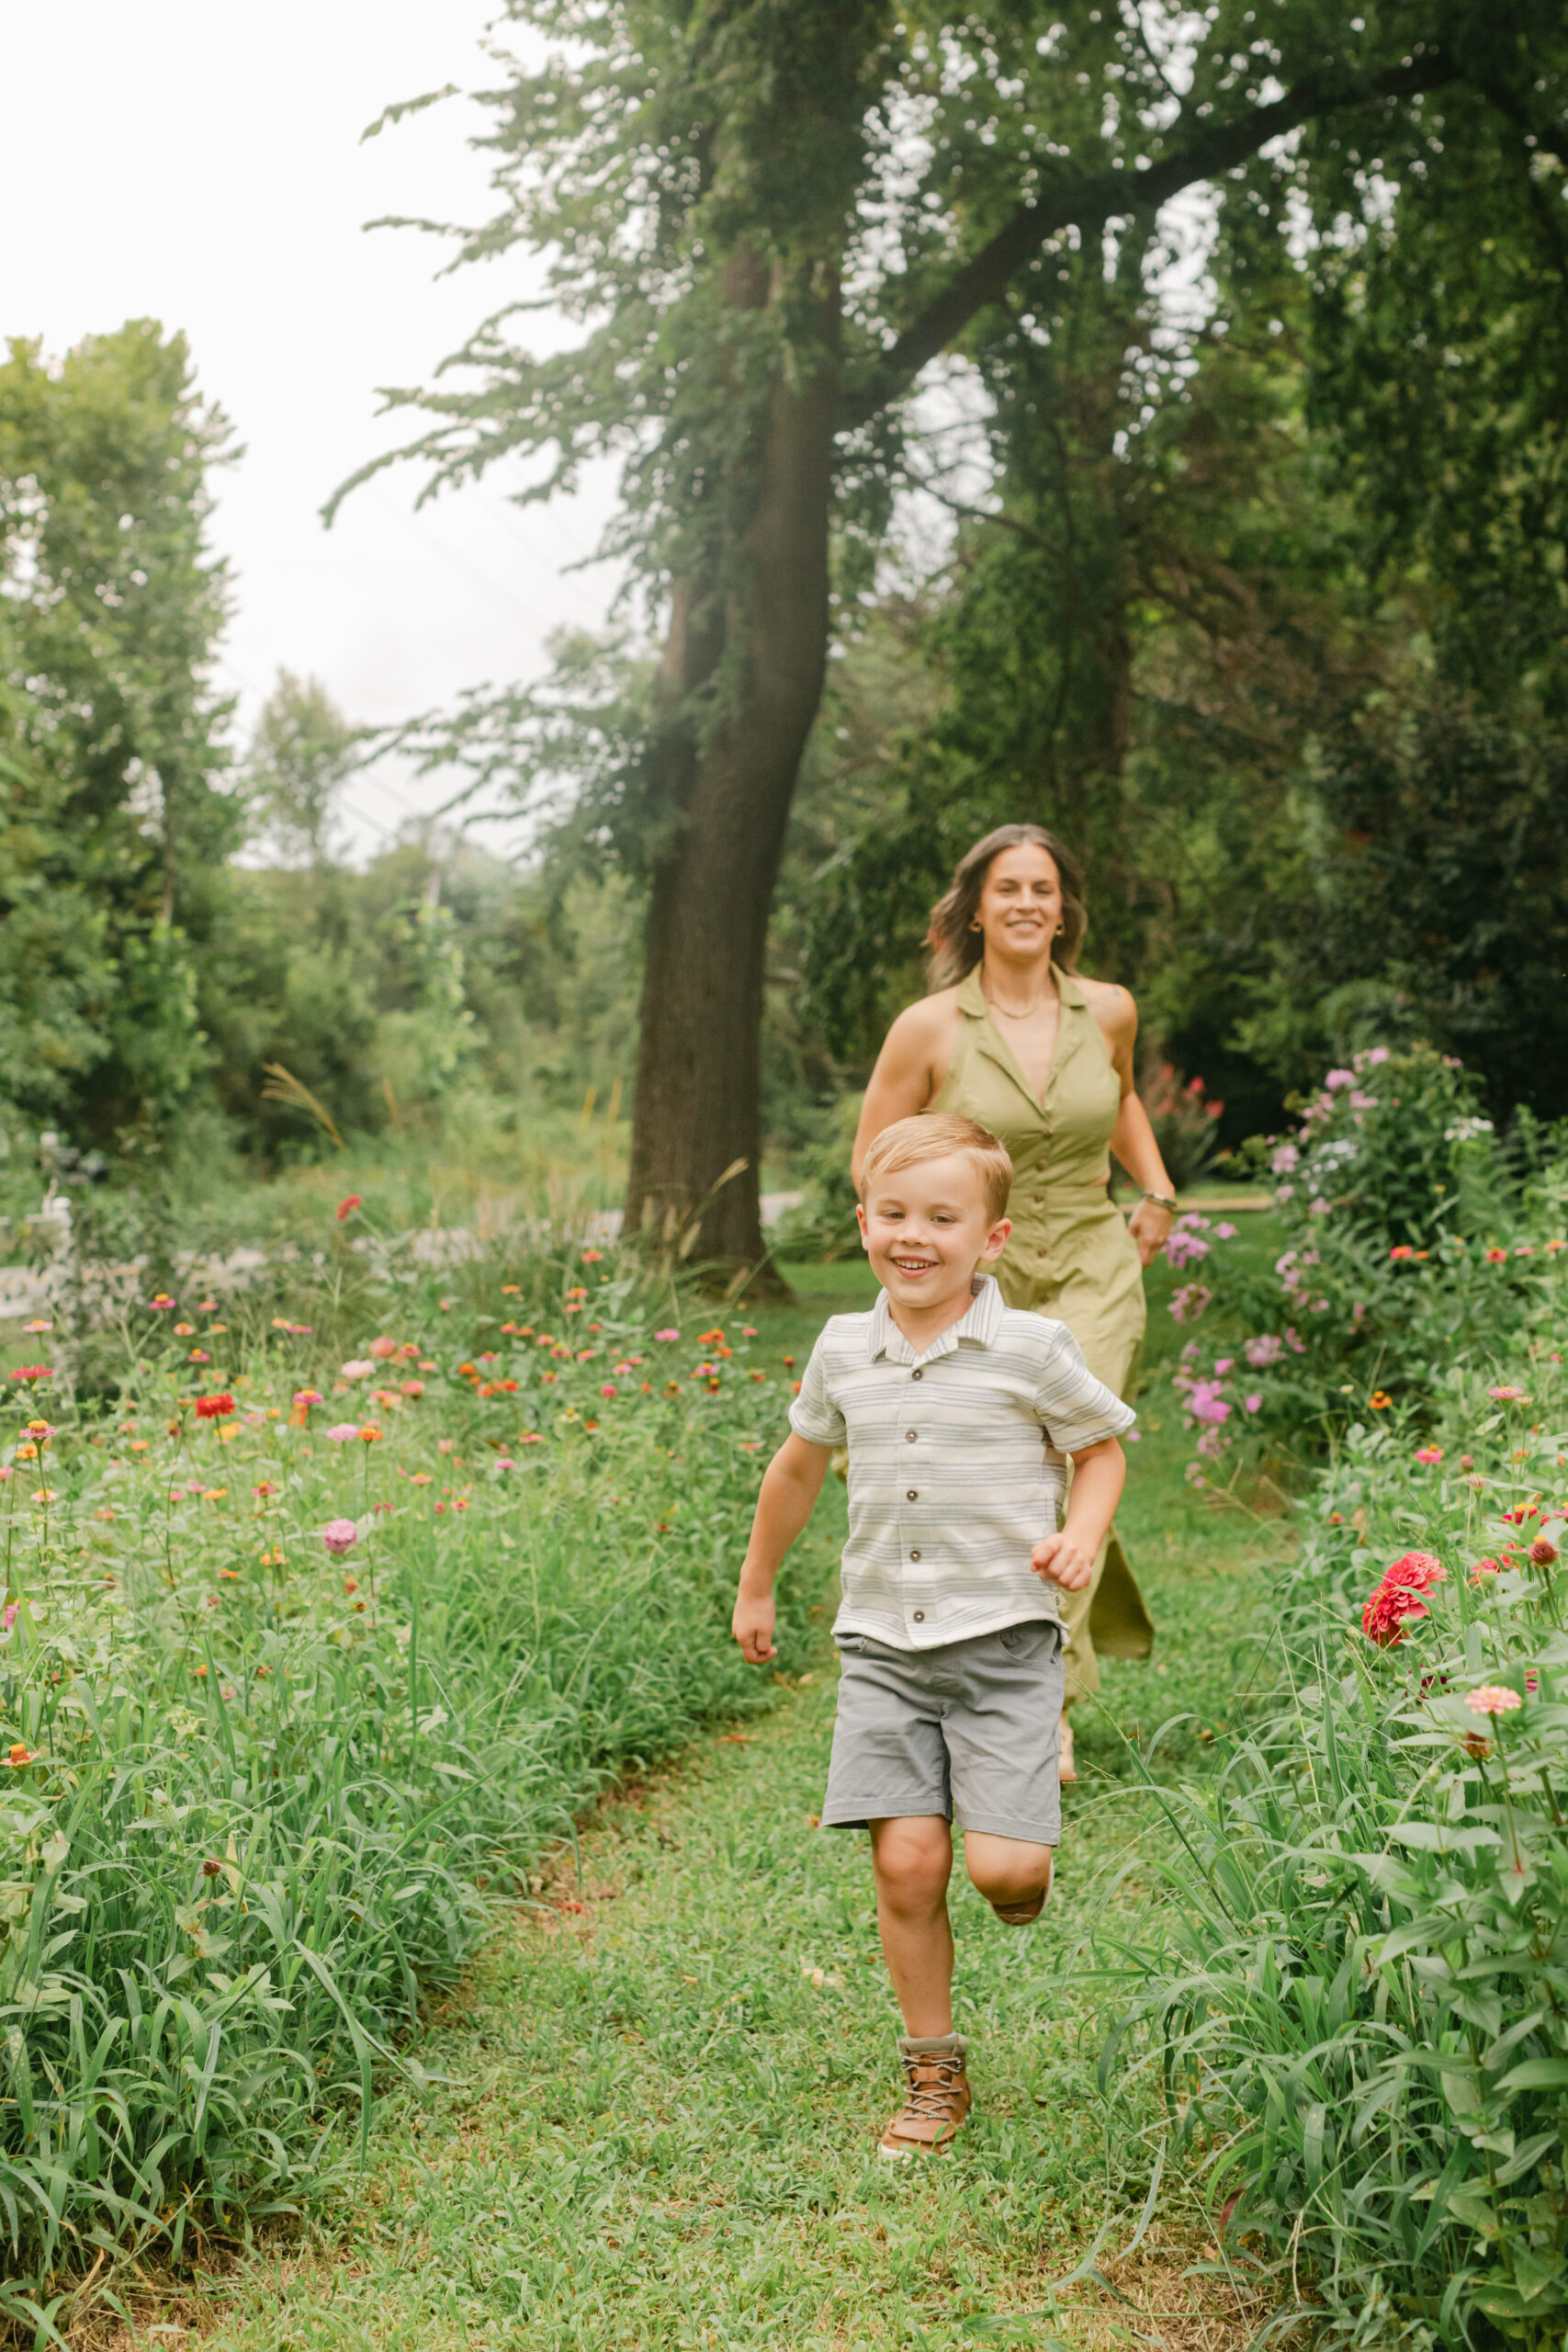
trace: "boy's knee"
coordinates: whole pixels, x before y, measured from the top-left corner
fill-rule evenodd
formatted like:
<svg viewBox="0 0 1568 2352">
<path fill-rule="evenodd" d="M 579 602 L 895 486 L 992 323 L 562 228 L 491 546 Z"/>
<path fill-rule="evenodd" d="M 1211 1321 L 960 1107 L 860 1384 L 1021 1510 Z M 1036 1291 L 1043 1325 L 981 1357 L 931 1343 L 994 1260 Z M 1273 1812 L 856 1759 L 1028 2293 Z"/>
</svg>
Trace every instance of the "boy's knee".
<svg viewBox="0 0 1568 2352">
<path fill-rule="evenodd" d="M 926 1905 L 939 1900 L 945 1892 L 952 1868 L 952 1836 L 944 1820 L 920 1817 L 877 1824 L 874 1832 L 874 1856 L 876 1879 L 881 1892 L 897 1904 Z"/>
<path fill-rule="evenodd" d="M 972 1883 L 989 1903 L 1004 1909 L 1042 1909 L 1052 1887 L 1054 1855 L 1051 1848 L 1004 1838 L 976 1836 L 965 1839 L 965 1865 Z"/>
</svg>

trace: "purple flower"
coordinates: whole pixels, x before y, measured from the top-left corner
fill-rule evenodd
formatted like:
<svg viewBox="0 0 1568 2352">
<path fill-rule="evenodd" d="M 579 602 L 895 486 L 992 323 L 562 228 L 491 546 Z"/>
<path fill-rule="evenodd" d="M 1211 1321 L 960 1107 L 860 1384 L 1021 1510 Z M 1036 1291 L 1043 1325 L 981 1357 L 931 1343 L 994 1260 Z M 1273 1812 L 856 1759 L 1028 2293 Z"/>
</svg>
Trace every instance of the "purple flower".
<svg viewBox="0 0 1568 2352">
<path fill-rule="evenodd" d="M 1218 1380 L 1211 1379 L 1195 1381 L 1187 1397 L 1187 1408 L 1193 1419 L 1215 1427 L 1229 1419 L 1232 1408 L 1221 1394 Z"/>
<path fill-rule="evenodd" d="M 1190 1319 L 1196 1320 L 1205 1312 L 1212 1300 L 1212 1291 L 1202 1283 L 1194 1282 L 1184 1285 L 1174 1294 L 1169 1303 L 1168 1310 L 1173 1319 L 1181 1324 Z"/>
<path fill-rule="evenodd" d="M 1200 1261 L 1210 1252 L 1211 1243 L 1206 1238 L 1191 1229 L 1179 1227 L 1172 1231 L 1166 1243 L 1166 1255 L 1172 1267 L 1179 1270 L 1190 1263 Z"/>
<path fill-rule="evenodd" d="M 1244 1409 L 1249 1414 L 1256 1414 L 1260 1408 L 1262 1401 L 1261 1393 L 1254 1392 L 1243 1398 Z"/>
</svg>

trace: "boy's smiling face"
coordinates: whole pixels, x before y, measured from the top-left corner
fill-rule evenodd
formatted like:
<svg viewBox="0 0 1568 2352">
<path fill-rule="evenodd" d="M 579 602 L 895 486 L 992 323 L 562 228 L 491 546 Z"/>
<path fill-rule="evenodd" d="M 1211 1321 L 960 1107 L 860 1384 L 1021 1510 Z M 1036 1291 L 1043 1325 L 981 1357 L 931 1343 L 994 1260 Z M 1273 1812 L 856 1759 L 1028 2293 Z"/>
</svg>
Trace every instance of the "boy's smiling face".
<svg viewBox="0 0 1568 2352">
<path fill-rule="evenodd" d="M 863 1246 L 894 1308 L 914 1313 L 922 1322 L 945 1309 L 966 1312 L 975 1272 L 999 1257 L 1011 1230 L 1010 1219 L 991 1216 L 978 1166 L 966 1153 L 956 1152 L 875 1177 L 857 1211 Z"/>
</svg>

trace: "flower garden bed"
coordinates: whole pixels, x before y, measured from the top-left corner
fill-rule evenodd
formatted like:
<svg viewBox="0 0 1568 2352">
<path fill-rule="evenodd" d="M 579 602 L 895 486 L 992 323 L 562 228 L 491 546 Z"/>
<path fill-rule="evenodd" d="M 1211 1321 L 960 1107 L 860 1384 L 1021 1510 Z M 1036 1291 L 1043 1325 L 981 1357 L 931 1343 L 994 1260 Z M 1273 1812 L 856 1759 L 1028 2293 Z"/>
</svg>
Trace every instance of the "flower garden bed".
<svg viewBox="0 0 1568 2352">
<path fill-rule="evenodd" d="M 14 1367 L 17 1440 L 0 1461 L 6 1594 L 0 1636 L 0 2226 L 8 2257 L 0 2309 L 31 2329 L 55 2308 L 62 2281 L 131 2247 L 237 2231 L 313 2193 L 378 2066 L 394 2063 L 427 1985 L 451 1977 L 550 1838 L 615 1771 L 667 1753 L 703 1721 L 764 1702 L 728 1635 L 732 1561 L 754 1494 L 756 1454 L 777 1440 L 794 1367 L 759 1363 L 739 1317 L 718 1329 L 647 1295 L 637 1269 L 589 1250 L 556 1262 L 497 1251 L 463 1268 L 457 1296 L 422 1278 L 345 1306 L 330 1267 L 289 1317 L 252 1302 L 156 1296 L 126 1319 L 119 1391 L 103 1412 L 51 1407 L 62 1370 L 40 1360 L 61 1335 L 28 1335 L 40 1361 Z M 799 1662 L 785 1608 L 781 1668 Z"/>
<path fill-rule="evenodd" d="M 1512 1172 L 1460 1114 L 1429 1166 L 1425 1208 L 1357 1200 L 1355 1154 L 1333 1161 L 1345 1186 L 1274 1270 L 1280 1285 L 1209 1283 L 1228 1337 L 1178 1376 L 1203 1444 L 1192 1476 L 1241 1500 L 1248 1476 L 1285 1457 L 1305 1539 L 1281 1571 L 1249 1728 L 1220 1753 L 1217 1778 L 1178 1797 L 1159 1792 L 1173 1837 L 1158 1901 L 1114 1965 L 1130 1995 L 1104 2066 L 1130 2129 L 1149 2080 L 1159 2085 L 1164 2129 L 1207 2174 L 1222 2262 L 1273 2273 L 1283 2301 L 1329 2343 L 1560 2347 L 1568 2324 L 1568 1379 L 1564 1374 L 1563 1166 L 1549 1158 Z M 1454 1166 L 1480 1142 L 1489 1159 L 1482 1170 Z M 1308 1471 L 1314 1440 L 1331 1448 L 1327 1468 Z"/>
</svg>

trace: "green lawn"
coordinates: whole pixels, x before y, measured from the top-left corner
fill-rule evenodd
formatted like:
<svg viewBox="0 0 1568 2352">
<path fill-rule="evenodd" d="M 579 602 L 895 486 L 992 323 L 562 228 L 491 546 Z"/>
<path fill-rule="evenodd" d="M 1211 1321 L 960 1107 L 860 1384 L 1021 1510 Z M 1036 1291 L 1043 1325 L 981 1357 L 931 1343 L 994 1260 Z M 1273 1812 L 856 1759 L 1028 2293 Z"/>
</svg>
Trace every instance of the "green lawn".
<svg viewBox="0 0 1568 2352">
<path fill-rule="evenodd" d="M 834 1705 L 832 1653 L 759 1724 L 707 1740 L 673 1771 L 605 1806 L 543 1876 L 536 1904 L 511 1920 L 418 2052 L 443 2084 L 390 2095 L 379 2112 L 367 2172 L 354 2175 L 320 2225 L 142 2316 L 132 2341 L 170 2343 L 144 2324 L 186 2325 L 233 2352 L 466 2347 L 860 2347 L 1002 2343 L 1240 2345 L 1248 2334 L 1224 2278 L 1183 2277 L 1207 2235 L 1190 2188 L 1171 2180 L 1136 2255 L 1119 2265 L 1148 2187 L 1155 2136 L 1107 2148 L 1093 2065 L 1110 2015 L 1082 1951 L 1113 1879 L 1112 1923 L 1148 1899 L 1139 1841 L 1162 1835 L 1133 1758 L 1153 1749 L 1156 1774 L 1203 1768 L 1205 1737 L 1259 1674 L 1267 1568 L 1285 1541 L 1281 1526 L 1206 1508 L 1180 1476 L 1186 1453 L 1168 1386 L 1149 1388 L 1122 1526 L 1160 1630 L 1151 1663 L 1109 1666 L 1103 1703 L 1081 1716 L 1084 1781 L 1068 1795 L 1057 1893 L 1039 1927 L 1007 1931 L 966 1888 L 957 1895 L 960 2021 L 975 2041 L 977 2118 L 950 2163 L 888 2171 L 872 2145 L 894 2094 L 895 2009 L 877 1952 L 864 1838 L 815 1828 Z M 757 1315 L 767 1345 L 803 1360 L 821 1317 L 874 1295 L 860 1264 L 795 1270 L 795 1303 Z M 828 1623 L 842 1493 L 832 1481 L 810 1540 L 819 1625 Z M 1111 2219 L 1101 2257 L 1126 2305 L 1086 2282 L 1066 2288 L 1054 2326 L 1050 2284 L 1073 2269 Z"/>
</svg>

